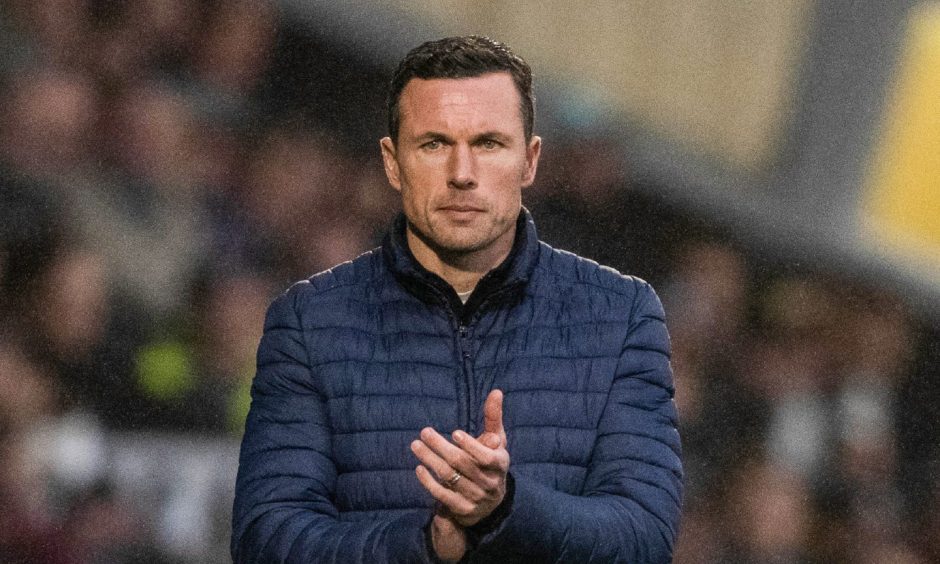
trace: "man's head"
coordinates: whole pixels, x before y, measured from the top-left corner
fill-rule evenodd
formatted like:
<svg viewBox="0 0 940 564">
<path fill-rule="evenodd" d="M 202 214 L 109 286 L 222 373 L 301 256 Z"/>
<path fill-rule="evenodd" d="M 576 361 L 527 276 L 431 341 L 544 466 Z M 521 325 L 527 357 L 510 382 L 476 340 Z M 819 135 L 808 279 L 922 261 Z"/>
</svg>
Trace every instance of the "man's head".
<svg viewBox="0 0 940 564">
<path fill-rule="evenodd" d="M 401 119 L 399 104 L 401 93 L 411 79 L 459 78 L 469 78 L 497 72 L 505 72 L 510 75 L 520 98 L 520 108 L 526 141 L 530 139 L 533 133 L 535 104 L 530 67 L 524 60 L 513 53 L 505 44 L 484 37 L 472 36 L 452 37 L 426 42 L 411 50 L 400 63 L 391 81 L 387 102 L 389 137 L 397 143 Z"/>
<path fill-rule="evenodd" d="M 533 183 L 542 141 L 531 133 L 531 123 L 526 124 L 526 96 L 521 95 L 516 72 L 524 67 L 525 91 L 532 90 L 528 67 L 504 47 L 489 40 L 470 37 L 427 43 L 412 52 L 398 70 L 390 99 L 392 110 L 392 136 L 380 140 L 384 164 L 390 184 L 401 193 L 404 212 L 408 220 L 408 239 L 411 250 L 423 265 L 439 260 L 484 272 L 497 265 L 510 251 L 521 206 L 521 189 Z"/>
</svg>

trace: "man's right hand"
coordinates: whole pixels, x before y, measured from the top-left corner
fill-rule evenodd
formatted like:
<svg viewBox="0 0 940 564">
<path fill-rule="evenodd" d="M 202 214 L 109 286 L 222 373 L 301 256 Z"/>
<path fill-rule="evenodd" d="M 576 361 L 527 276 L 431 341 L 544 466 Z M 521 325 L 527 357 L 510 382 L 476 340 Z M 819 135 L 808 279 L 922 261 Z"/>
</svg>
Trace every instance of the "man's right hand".
<svg viewBox="0 0 940 564">
<path fill-rule="evenodd" d="M 506 436 L 502 421 L 502 392 L 494 389 L 484 403 L 484 433 L 477 439 L 460 430 L 453 432 L 454 443 L 450 442 L 430 427 L 423 429 L 418 440 L 413 441 L 411 448 L 421 463 L 416 469 L 418 479 L 431 495 L 445 507 L 447 513 L 457 524 L 465 527 L 473 525 L 486 517 L 502 502 L 506 492 L 506 477 L 510 463 L 510 457 L 506 447 Z"/>
<path fill-rule="evenodd" d="M 437 480 L 425 466 L 419 466 L 416 471 L 419 480 L 442 504 L 442 510 L 433 517 L 430 530 L 433 548 L 439 559 L 453 561 L 461 560 L 467 549 L 467 541 L 464 527 L 471 525 L 489 514 L 502 500 L 505 493 L 505 478 L 509 463 L 509 456 L 506 450 L 507 441 L 502 419 L 502 392 L 494 389 L 484 401 L 484 431 L 476 440 L 461 431 L 454 432 L 455 446 L 429 428 L 422 432 L 422 439 L 414 441 L 412 449 L 422 463 L 435 470 Z M 469 501 L 465 497 L 452 489 L 441 485 L 440 479 L 457 467 L 467 473 L 461 473 L 462 482 L 497 478 L 491 491 L 486 491 L 470 507 L 477 510 L 460 514 L 461 506 Z M 461 458 L 469 456 L 472 464 L 449 465 L 426 443 L 436 444 L 449 451 L 461 451 Z M 455 502 L 464 502 L 458 507 Z"/>
</svg>

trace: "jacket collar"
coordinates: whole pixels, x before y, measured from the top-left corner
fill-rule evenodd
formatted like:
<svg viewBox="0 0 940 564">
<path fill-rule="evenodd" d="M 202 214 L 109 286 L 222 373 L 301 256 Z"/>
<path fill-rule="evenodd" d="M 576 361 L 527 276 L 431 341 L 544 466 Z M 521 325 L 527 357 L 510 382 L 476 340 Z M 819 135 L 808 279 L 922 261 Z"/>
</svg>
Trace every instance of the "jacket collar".
<svg viewBox="0 0 940 564">
<path fill-rule="evenodd" d="M 506 259 L 482 278 L 466 304 L 461 303 L 454 289 L 442 278 L 424 268 L 416 259 L 408 246 L 405 232 L 406 220 L 403 212 L 397 215 L 383 243 L 383 254 L 385 262 L 400 284 L 417 297 L 427 302 L 441 302 L 450 305 L 459 318 L 465 318 L 482 304 L 498 297 L 501 304 L 505 299 L 514 299 L 521 295 L 535 268 L 539 252 L 539 243 L 533 218 L 527 209 L 522 208 L 516 223 L 516 231 L 512 249 Z"/>
</svg>

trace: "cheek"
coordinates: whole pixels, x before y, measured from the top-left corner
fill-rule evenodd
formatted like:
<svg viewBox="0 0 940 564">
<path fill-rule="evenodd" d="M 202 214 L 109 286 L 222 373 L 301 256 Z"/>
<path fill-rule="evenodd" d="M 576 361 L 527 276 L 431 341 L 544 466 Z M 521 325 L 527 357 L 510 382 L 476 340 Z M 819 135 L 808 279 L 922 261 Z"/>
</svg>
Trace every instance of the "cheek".
<svg viewBox="0 0 940 564">
<path fill-rule="evenodd" d="M 507 201 L 518 199 L 521 195 L 522 182 L 526 174 L 526 166 L 519 164 L 516 160 L 511 162 L 503 163 L 497 167 L 492 167 L 489 179 L 489 183 L 497 189 L 500 196 Z"/>
<path fill-rule="evenodd" d="M 413 195 L 419 196 L 427 194 L 434 190 L 435 186 L 440 185 L 446 185 L 446 178 L 445 167 L 441 164 L 426 160 L 414 159 L 401 168 L 401 177 L 403 185 L 407 185 Z"/>
<path fill-rule="evenodd" d="M 423 222 L 429 208 L 430 197 L 427 191 L 422 188 L 420 184 L 416 184 L 410 181 L 403 181 L 401 194 L 402 198 L 402 208 L 406 215 L 413 221 Z"/>
<path fill-rule="evenodd" d="M 498 178 L 501 183 L 512 183 L 518 186 L 521 179 L 525 177 L 528 169 L 527 164 L 525 159 L 516 154 L 494 157 L 493 159 L 488 162 L 484 163 L 494 178 Z"/>
</svg>

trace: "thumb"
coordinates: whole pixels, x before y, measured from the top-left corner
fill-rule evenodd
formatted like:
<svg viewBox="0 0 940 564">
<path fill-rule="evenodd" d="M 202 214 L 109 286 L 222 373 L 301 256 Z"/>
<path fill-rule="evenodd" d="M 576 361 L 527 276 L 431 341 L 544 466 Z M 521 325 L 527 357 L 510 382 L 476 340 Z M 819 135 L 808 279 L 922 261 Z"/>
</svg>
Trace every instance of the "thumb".
<svg viewBox="0 0 940 564">
<path fill-rule="evenodd" d="M 501 446 L 502 442 L 500 435 L 488 432 L 484 432 L 479 438 L 478 440 L 485 446 L 492 449 L 496 449 Z"/>
<path fill-rule="evenodd" d="M 503 411 L 502 407 L 503 401 L 503 395 L 501 390 L 495 389 L 490 392 L 485 401 L 483 409 L 484 421 L 484 431 L 487 433 L 492 433 L 498 436 L 504 435 L 503 420 Z"/>
</svg>

